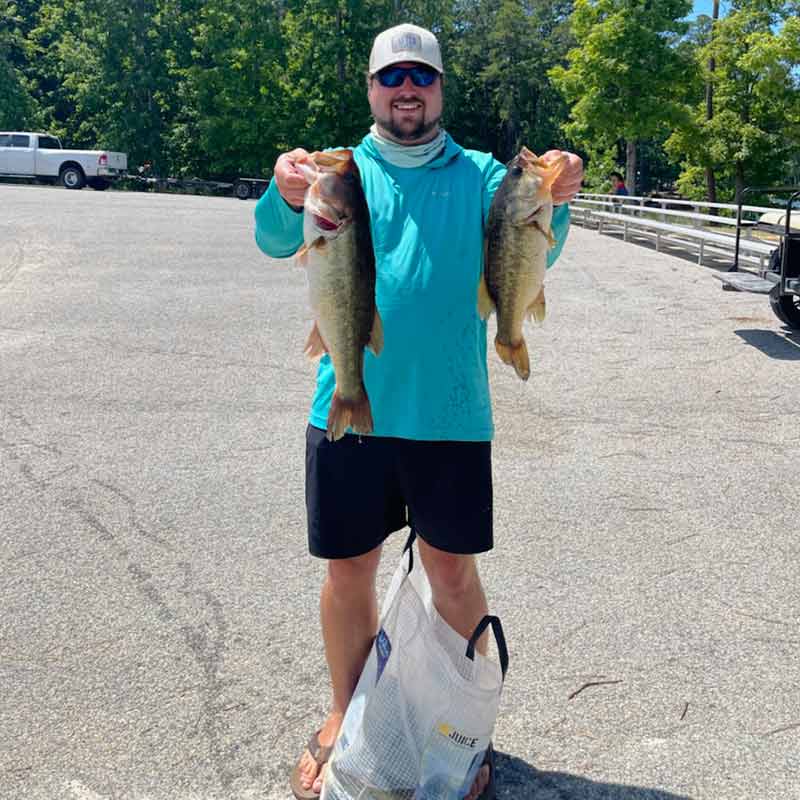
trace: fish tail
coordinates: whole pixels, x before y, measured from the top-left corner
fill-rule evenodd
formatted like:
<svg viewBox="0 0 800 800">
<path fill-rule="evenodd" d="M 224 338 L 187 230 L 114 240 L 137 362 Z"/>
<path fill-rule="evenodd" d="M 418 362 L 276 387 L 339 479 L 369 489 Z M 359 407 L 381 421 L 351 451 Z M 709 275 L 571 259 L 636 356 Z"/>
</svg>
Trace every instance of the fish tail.
<svg viewBox="0 0 800 800">
<path fill-rule="evenodd" d="M 496 351 L 503 362 L 513 366 L 518 376 L 523 380 L 528 380 L 530 373 L 530 363 L 526 343 L 524 338 L 520 338 L 519 342 L 515 344 L 509 344 L 502 342 L 496 336 L 495 341 Z"/>
<path fill-rule="evenodd" d="M 369 434 L 373 429 L 373 422 L 369 400 L 363 385 L 357 397 L 350 399 L 343 398 L 337 388 L 334 392 L 330 407 L 327 424 L 327 437 L 331 442 L 342 438 L 348 426 L 358 433 Z"/>
</svg>

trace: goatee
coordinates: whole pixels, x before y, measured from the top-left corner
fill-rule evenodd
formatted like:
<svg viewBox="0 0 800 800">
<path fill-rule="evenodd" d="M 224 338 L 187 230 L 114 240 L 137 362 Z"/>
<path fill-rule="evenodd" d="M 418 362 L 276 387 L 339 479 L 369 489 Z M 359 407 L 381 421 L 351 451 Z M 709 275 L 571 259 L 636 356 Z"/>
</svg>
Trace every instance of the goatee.
<svg viewBox="0 0 800 800">
<path fill-rule="evenodd" d="M 402 128 L 390 118 L 384 119 L 374 116 L 375 122 L 395 140 L 400 143 L 417 140 L 424 137 L 436 129 L 439 125 L 441 117 L 428 121 L 421 120 L 419 124 L 414 128 L 410 130 Z"/>
</svg>

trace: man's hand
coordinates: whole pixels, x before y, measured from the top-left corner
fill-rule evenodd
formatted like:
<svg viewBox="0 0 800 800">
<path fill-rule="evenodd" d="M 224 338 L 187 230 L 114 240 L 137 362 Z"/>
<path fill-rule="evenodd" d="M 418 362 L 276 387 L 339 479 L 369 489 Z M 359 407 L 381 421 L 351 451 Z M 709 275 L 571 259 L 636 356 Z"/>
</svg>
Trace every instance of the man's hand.
<svg viewBox="0 0 800 800">
<path fill-rule="evenodd" d="M 545 160 L 552 160 L 564 155 L 568 157 L 566 166 L 551 187 L 554 206 L 570 202 L 580 190 L 584 173 L 582 159 L 575 154 L 567 151 L 550 150 L 541 157 Z"/>
<path fill-rule="evenodd" d="M 274 169 L 274 176 L 279 191 L 284 200 L 297 211 L 302 210 L 304 203 L 305 194 L 309 187 L 307 180 L 297 168 L 296 164 L 310 161 L 308 152 L 302 148 L 298 148 L 283 154 L 277 159 Z"/>
</svg>

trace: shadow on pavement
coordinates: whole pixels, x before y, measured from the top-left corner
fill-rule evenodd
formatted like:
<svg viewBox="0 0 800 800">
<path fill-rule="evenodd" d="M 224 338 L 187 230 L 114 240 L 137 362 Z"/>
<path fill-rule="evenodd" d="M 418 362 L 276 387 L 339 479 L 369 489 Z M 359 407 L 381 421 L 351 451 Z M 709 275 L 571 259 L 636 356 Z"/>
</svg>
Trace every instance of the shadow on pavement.
<svg viewBox="0 0 800 800">
<path fill-rule="evenodd" d="M 497 800 L 562 800 L 691 800 L 688 796 L 676 794 L 658 789 L 597 782 L 575 775 L 557 772 L 540 771 L 518 758 L 497 752 L 496 757 L 497 779 Z"/>
<path fill-rule="evenodd" d="M 770 357 L 781 360 L 800 360 L 800 337 L 796 332 L 788 331 L 782 335 L 772 330 L 752 329 L 742 329 L 733 331 L 748 344 L 754 347 Z"/>
</svg>

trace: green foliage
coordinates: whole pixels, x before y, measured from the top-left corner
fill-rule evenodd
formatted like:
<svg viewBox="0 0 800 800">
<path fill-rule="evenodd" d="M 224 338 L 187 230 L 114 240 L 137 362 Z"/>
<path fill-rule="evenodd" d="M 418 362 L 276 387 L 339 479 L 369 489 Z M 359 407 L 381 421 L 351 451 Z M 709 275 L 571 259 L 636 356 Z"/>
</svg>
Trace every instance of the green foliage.
<svg viewBox="0 0 800 800">
<path fill-rule="evenodd" d="M 537 2 L 522 2 L 518 0 L 495 0 L 462 4 L 457 36 L 452 36 L 451 67 L 448 71 L 448 127 L 457 138 L 470 146 L 492 150 L 503 160 L 508 160 L 524 143 L 535 152 L 541 152 L 563 143 L 559 125 L 566 115 L 566 105 L 547 77 L 548 71 L 562 59 L 571 41 L 567 22 L 572 3 L 561 0 L 541 0 Z"/>
<path fill-rule="evenodd" d="M 680 103 L 680 89 L 687 75 L 687 61 L 673 44 L 676 37 L 687 28 L 680 20 L 691 10 L 689 0 L 577 0 L 570 22 L 577 46 L 568 52 L 567 65 L 555 67 L 549 75 L 571 105 L 570 121 L 566 126 L 567 133 L 581 144 L 597 146 L 598 141 L 607 147 L 619 139 L 630 140 L 647 139 L 658 135 L 683 117 L 683 109 Z"/>
<path fill-rule="evenodd" d="M 179 80 L 173 126 L 169 136 L 174 172 L 231 177 L 243 173 L 253 176 L 265 173 L 282 149 L 280 142 L 285 115 L 279 77 L 286 71 L 280 29 L 281 4 L 273 0 L 219 0 L 214 3 L 199 3 L 193 16 L 176 20 L 176 33 L 186 23 L 189 34 L 186 40 L 169 50 L 170 72 Z"/>
<path fill-rule="evenodd" d="M 590 151 L 585 170 L 584 186 L 588 192 L 608 193 L 611 189 L 610 172 L 619 170 L 617 147 L 615 145 L 608 148 Z"/>
<path fill-rule="evenodd" d="M 28 89 L 22 68 L 26 62 L 23 19 L 16 4 L 8 0 L 0 0 L 0 128 L 17 130 L 35 126 L 38 121 L 38 111 L 37 106 Z"/>
<path fill-rule="evenodd" d="M 637 141 L 641 179 L 652 188 L 670 182 L 681 168 L 680 187 L 699 193 L 706 164 L 717 169 L 722 192 L 732 193 L 734 181 L 766 182 L 800 174 L 799 35 L 799 0 L 733 0 L 731 13 L 712 32 L 709 18 L 683 24 L 690 0 L 281 0 L 0 0 L 0 128 L 45 129 L 63 137 L 68 145 L 126 150 L 132 167 L 149 159 L 157 174 L 220 177 L 268 175 L 278 154 L 297 145 L 312 149 L 357 143 L 371 124 L 364 77 L 373 36 L 390 25 L 408 20 L 429 28 L 439 36 L 445 59 L 445 125 L 459 142 L 507 159 L 524 143 L 536 152 L 566 146 L 588 157 L 587 185 L 607 189 L 608 172 L 619 168 L 627 141 Z M 707 124 L 704 112 L 705 71 L 712 54 L 718 66 L 713 79 L 717 116 Z"/>
<path fill-rule="evenodd" d="M 345 3 L 340 0 L 308 0 L 308 2 L 290 2 L 282 24 L 282 32 L 286 47 L 286 69 L 279 79 L 278 90 L 285 106 L 285 117 L 280 145 L 283 149 L 293 146 L 303 146 L 309 149 L 357 144 L 366 132 L 370 122 L 365 76 L 371 44 L 374 37 L 384 26 L 375 15 L 379 8 L 378 4 L 362 0 Z"/>
<path fill-rule="evenodd" d="M 706 120 L 705 98 L 697 97 L 691 115 L 667 141 L 667 150 L 673 158 L 685 162 L 679 185 L 687 188 L 696 182 L 697 168 L 713 167 L 718 177 L 721 198 L 732 199 L 736 189 L 748 184 L 781 183 L 786 177 L 788 164 L 800 145 L 800 18 L 791 15 L 792 2 L 750 0 L 737 3 L 733 11 L 714 25 L 713 34 L 697 52 L 698 64 L 713 87 L 714 113 L 712 120 Z M 713 57 L 715 70 L 709 73 L 707 65 Z"/>
</svg>

